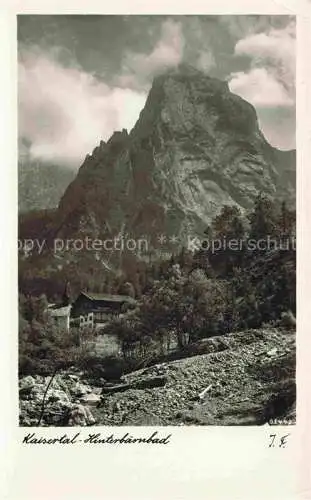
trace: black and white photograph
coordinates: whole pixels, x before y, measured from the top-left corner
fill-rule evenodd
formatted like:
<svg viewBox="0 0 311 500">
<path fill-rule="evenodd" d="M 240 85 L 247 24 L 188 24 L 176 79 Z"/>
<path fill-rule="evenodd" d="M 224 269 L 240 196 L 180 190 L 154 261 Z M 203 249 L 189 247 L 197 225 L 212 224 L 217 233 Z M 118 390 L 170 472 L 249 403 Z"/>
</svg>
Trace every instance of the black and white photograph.
<svg viewBox="0 0 311 500">
<path fill-rule="evenodd" d="M 296 16 L 292 15 L 46 15 L 21 14 L 17 16 L 18 58 L 18 372 L 19 426 L 24 427 L 153 426 L 233 426 L 294 425 L 296 421 Z"/>
</svg>

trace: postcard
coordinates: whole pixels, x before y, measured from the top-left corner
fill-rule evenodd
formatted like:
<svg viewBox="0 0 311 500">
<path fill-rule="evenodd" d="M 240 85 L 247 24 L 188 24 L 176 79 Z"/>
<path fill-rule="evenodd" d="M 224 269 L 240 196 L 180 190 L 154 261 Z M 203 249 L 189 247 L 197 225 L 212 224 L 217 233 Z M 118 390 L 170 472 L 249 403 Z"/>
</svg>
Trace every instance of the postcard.
<svg viewBox="0 0 311 500">
<path fill-rule="evenodd" d="M 5 271 L 4 292 L 10 322 L 5 332 L 10 353 L 11 429 L 4 432 L 7 454 L 5 489 L 7 499 L 184 499 L 310 499 L 308 360 L 310 349 L 307 328 L 308 259 L 306 242 L 308 181 L 307 176 L 309 64 L 307 51 L 311 13 L 303 3 L 237 2 L 234 8 L 227 2 L 204 4 L 142 6 L 119 1 L 115 6 L 50 3 L 44 7 L 35 2 L 8 8 L 5 18 L 10 25 L 7 46 L 11 72 L 6 82 L 13 84 L 3 106 L 11 118 L 6 146 L 8 183 L 5 231 L 17 258 L 6 262 L 6 248 L 3 255 Z"/>
</svg>

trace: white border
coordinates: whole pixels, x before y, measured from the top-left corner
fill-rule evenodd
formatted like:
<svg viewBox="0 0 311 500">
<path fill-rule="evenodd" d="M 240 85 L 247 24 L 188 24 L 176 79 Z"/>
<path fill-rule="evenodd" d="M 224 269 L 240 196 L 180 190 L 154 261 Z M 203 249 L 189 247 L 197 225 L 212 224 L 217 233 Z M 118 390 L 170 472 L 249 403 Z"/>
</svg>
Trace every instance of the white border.
<svg viewBox="0 0 311 500">
<path fill-rule="evenodd" d="M 311 45 L 310 1 L 235 0 L 234 4 L 226 0 L 180 2 L 176 0 L 160 0 L 154 5 L 139 0 L 107 2 L 106 6 L 99 0 L 90 0 L 83 2 L 76 0 L 30 1 L 8 2 L 0 18 L 1 93 L 1 114 L 0 146 L 1 156 L 1 236 L 0 240 L 1 288 L 1 366 L 5 371 L 1 378 L 1 401 L 2 405 L 1 449 L 5 451 L 0 469 L 3 476 L 3 497 L 10 500 L 61 499 L 131 499 L 157 500 L 161 499 L 262 500 L 311 499 L 310 420 L 311 411 L 309 362 L 311 339 L 309 330 L 308 297 L 311 271 L 308 255 L 310 237 L 307 208 L 311 185 L 309 161 L 311 151 L 310 142 L 310 71 L 309 52 Z M 16 54 L 16 12 L 49 14 L 247 14 L 297 14 L 298 38 L 297 81 L 297 130 L 298 288 L 298 355 L 297 372 L 298 394 L 298 422 L 296 427 L 284 428 L 284 434 L 291 432 L 291 438 L 287 449 L 268 449 L 268 436 L 275 431 L 282 434 L 282 429 L 267 426 L 235 428 L 221 427 L 193 427 L 169 429 L 173 435 L 171 444 L 166 447 L 146 446 L 101 447 L 21 446 L 20 441 L 26 431 L 17 427 L 16 369 L 17 365 L 17 254 L 16 249 L 17 191 Z M 141 435 L 151 430 L 140 427 L 131 430 L 132 434 Z M 41 430 L 40 435 L 56 435 L 55 429 Z M 125 429 L 115 428 L 114 432 L 118 435 Z M 105 429 L 96 427 L 96 432 L 106 433 Z"/>
</svg>

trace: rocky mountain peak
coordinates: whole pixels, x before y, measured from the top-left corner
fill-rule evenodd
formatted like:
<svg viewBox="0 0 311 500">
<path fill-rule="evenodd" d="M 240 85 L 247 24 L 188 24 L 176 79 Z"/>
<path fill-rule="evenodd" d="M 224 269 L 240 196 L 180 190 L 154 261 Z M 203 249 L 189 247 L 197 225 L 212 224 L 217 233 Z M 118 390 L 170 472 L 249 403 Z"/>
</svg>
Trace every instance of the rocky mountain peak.
<svg viewBox="0 0 311 500">
<path fill-rule="evenodd" d="M 170 68 L 163 72 L 154 79 L 154 84 L 160 82 L 169 78 L 173 78 L 177 81 L 184 81 L 185 83 L 188 81 L 195 82 L 196 79 L 198 83 L 204 81 L 205 86 L 210 86 L 214 88 L 214 90 L 218 88 L 229 91 L 229 88 L 227 82 L 218 79 L 210 76 L 206 73 L 189 64 L 181 63 L 175 67 Z"/>
<path fill-rule="evenodd" d="M 82 219 L 84 230 L 97 237 L 106 234 L 107 226 L 112 233 L 123 231 L 133 234 L 156 234 L 160 232 L 179 234 L 189 231 L 193 234 L 202 233 L 211 220 L 225 204 L 238 206 L 243 210 L 250 207 L 259 192 L 276 197 L 280 196 L 287 198 L 295 193 L 291 174 L 294 170 L 293 155 L 281 154 L 269 145 L 260 131 L 254 107 L 240 97 L 230 92 L 227 83 L 211 77 L 190 66 L 181 65 L 155 78 L 144 108 L 130 134 L 124 129 L 113 134 L 107 143 L 103 141 L 84 162 L 76 178 L 67 189 L 60 203 L 57 218 L 56 231 L 71 237 L 80 231 Z M 286 183 L 282 182 L 282 164 L 286 164 Z"/>
<path fill-rule="evenodd" d="M 122 131 L 115 131 L 110 138 L 107 143 L 108 144 L 112 144 L 112 143 L 116 144 L 118 143 L 122 143 L 128 138 L 128 134 L 127 130 L 123 128 Z"/>
<path fill-rule="evenodd" d="M 253 133 L 260 134 L 255 109 L 248 103 L 238 96 L 230 92 L 228 83 L 208 76 L 204 73 L 187 65 L 181 65 L 176 68 L 168 70 L 163 74 L 155 78 L 145 106 L 131 135 L 142 137 L 147 136 L 155 126 L 162 125 L 163 132 L 167 131 L 172 135 L 176 134 L 180 137 L 186 135 L 195 135 L 197 140 L 200 132 L 204 135 L 203 141 L 218 132 L 226 132 L 249 136 Z"/>
</svg>

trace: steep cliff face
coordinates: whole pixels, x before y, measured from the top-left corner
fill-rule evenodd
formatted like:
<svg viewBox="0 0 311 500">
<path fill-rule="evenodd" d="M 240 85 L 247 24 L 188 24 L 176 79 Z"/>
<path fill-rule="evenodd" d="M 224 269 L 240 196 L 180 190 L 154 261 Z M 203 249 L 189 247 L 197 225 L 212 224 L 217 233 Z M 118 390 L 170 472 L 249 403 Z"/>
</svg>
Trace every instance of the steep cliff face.
<svg viewBox="0 0 311 500">
<path fill-rule="evenodd" d="M 243 209 L 249 208 L 259 191 L 275 197 L 294 198 L 295 152 L 282 152 L 270 147 L 259 129 L 255 110 L 250 104 L 230 92 L 227 83 L 209 77 L 199 71 L 189 67 L 181 66 L 155 79 L 144 108 L 133 130 L 128 134 L 126 130 L 114 133 L 107 143 L 102 142 L 84 162 L 75 180 L 71 183 L 60 202 L 55 229 L 57 235 L 62 237 L 85 234 L 95 237 L 122 232 L 140 235 L 145 233 L 151 236 L 159 232 L 179 234 L 186 231 L 201 232 L 224 204 L 237 205 Z"/>
</svg>

